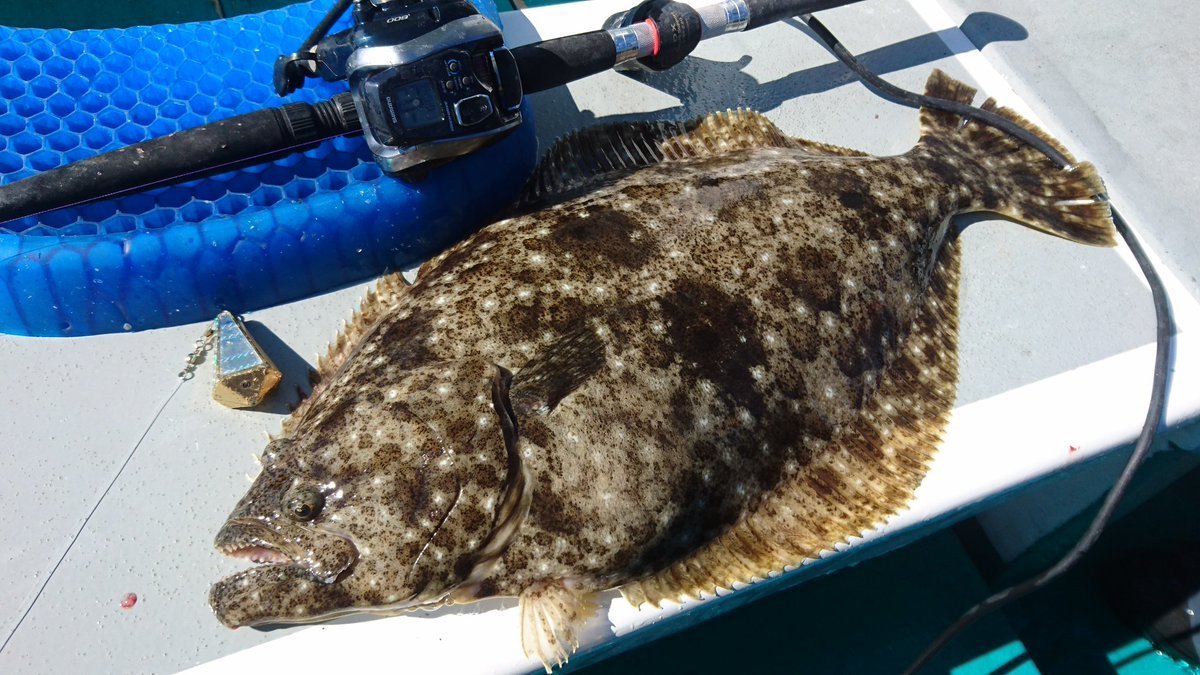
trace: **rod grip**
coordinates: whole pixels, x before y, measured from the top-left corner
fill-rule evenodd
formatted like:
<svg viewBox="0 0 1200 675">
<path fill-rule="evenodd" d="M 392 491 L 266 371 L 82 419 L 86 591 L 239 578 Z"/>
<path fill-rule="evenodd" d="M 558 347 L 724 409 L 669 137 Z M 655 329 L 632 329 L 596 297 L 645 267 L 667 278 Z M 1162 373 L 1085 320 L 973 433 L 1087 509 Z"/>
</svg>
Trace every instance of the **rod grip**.
<svg viewBox="0 0 1200 675">
<path fill-rule="evenodd" d="M 616 47 L 611 35 L 607 31 L 599 30 L 521 46 L 511 50 L 519 70 L 524 93 L 532 93 L 547 90 L 610 69 L 615 65 Z"/>
</svg>

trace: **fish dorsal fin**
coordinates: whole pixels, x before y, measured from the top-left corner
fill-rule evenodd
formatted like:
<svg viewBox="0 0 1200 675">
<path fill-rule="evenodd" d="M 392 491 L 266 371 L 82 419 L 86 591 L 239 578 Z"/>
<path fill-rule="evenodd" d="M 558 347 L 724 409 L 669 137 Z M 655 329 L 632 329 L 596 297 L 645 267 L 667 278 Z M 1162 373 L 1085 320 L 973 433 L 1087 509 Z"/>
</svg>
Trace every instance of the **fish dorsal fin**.
<svg viewBox="0 0 1200 675">
<path fill-rule="evenodd" d="M 768 147 L 786 148 L 795 146 L 794 141 L 786 136 L 769 120 L 762 114 L 744 109 L 736 109 L 712 114 L 696 120 L 694 129 L 666 140 L 663 145 L 663 152 L 667 159 L 676 160 L 707 157 L 749 148 Z"/>
<path fill-rule="evenodd" d="M 567 334 L 554 341 L 542 352 L 534 357 L 514 375 L 511 395 L 514 408 L 520 415 L 548 414 L 567 396 L 603 367 L 605 359 L 605 348 L 598 336 L 589 328 L 585 327 Z"/>
<path fill-rule="evenodd" d="M 635 169 L 659 163 L 664 159 L 661 143 L 694 127 L 697 122 L 653 121 L 641 121 L 604 124 L 574 132 L 558 139 L 545 154 L 517 201 L 518 207 L 536 208 L 567 199 L 610 179 Z"/>
<path fill-rule="evenodd" d="M 282 435 L 286 437 L 293 433 L 301 421 L 309 412 L 319 393 L 346 361 L 358 343 L 378 320 L 394 308 L 405 291 L 406 285 L 399 272 L 382 276 L 362 299 L 348 322 L 344 324 L 338 334 L 329 345 L 325 354 L 319 357 L 316 369 L 308 374 L 312 388 L 308 396 L 296 406 L 282 424 Z"/>
<path fill-rule="evenodd" d="M 687 122 L 657 121 L 625 122 L 601 125 L 575 132 L 561 138 L 552 145 L 538 166 L 516 203 L 516 209 L 522 211 L 548 206 L 568 199 L 637 169 L 666 161 L 698 159 L 750 148 L 771 147 L 800 149 L 817 155 L 864 156 L 860 151 L 786 136 L 764 115 L 744 108 L 710 114 Z"/>
<path fill-rule="evenodd" d="M 957 307 L 959 260 L 956 242 L 949 240 L 943 250 L 920 309 L 905 338 L 885 368 L 878 387 L 865 404 L 858 422 L 841 429 L 803 465 L 790 468 L 779 484 L 739 520 L 695 552 L 654 574 L 621 587 L 622 593 L 634 606 L 681 600 L 765 578 L 790 566 L 797 566 L 875 528 L 909 503 L 940 443 L 955 397 L 957 374 Z"/>
<path fill-rule="evenodd" d="M 863 152 L 838 146 L 787 136 L 762 114 L 746 109 L 738 109 L 708 115 L 695 121 L 693 129 L 666 140 L 662 146 L 666 159 L 679 160 L 703 158 L 746 149 L 770 147 L 796 149 L 818 155 L 851 156 L 867 156 Z"/>
</svg>

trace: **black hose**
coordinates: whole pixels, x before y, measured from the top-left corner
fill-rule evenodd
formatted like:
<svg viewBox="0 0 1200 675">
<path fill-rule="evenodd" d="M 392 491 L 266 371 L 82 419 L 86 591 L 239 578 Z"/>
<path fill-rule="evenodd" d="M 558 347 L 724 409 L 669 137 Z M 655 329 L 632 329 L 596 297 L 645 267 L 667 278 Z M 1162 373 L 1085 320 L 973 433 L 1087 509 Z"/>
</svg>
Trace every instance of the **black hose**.
<svg viewBox="0 0 1200 675">
<path fill-rule="evenodd" d="M 1136 260 L 1149 286 L 1156 315 L 1156 351 L 1150 400 L 1145 420 L 1133 449 L 1120 475 L 1108 493 L 1085 533 L 1054 565 L 1033 577 L 1005 588 L 970 608 L 933 641 L 904 672 L 911 675 L 923 668 L 942 647 L 981 617 L 1044 586 L 1073 567 L 1097 540 L 1113 514 L 1137 470 L 1149 452 L 1156 432 L 1163 419 L 1166 397 L 1173 325 L 1169 303 L 1164 286 L 1143 248 L 1120 213 L 1110 202 L 1114 225 Z M 943 110 L 993 126 L 1038 150 L 1063 168 L 1071 165 L 1067 157 L 1035 134 L 1002 116 L 963 103 L 930 97 L 896 87 L 877 76 L 856 59 L 820 21 L 810 15 L 800 17 L 833 54 L 873 88 L 889 98 L 909 105 Z"/>
<path fill-rule="evenodd" d="M 599 30 L 521 46 L 511 50 L 520 72 L 523 92 L 527 94 L 547 90 L 610 69 L 615 65 L 616 49 L 613 39 L 607 31 Z"/>
<path fill-rule="evenodd" d="M 334 5 L 330 8 L 297 51 L 302 52 L 309 51 L 318 44 L 328 33 L 331 28 L 350 6 L 354 0 L 337 0 Z"/>
<path fill-rule="evenodd" d="M 746 4 L 749 10 L 749 19 L 745 30 L 752 30 L 762 26 L 789 18 L 851 4 L 860 0 L 746 0 Z"/>
<path fill-rule="evenodd" d="M 314 105 L 299 103 L 247 113 L 138 143 L 58 167 L 0 187 L 0 222 L 6 221 L 158 184 L 295 149 L 324 139 L 357 131 L 361 126 L 350 94 L 339 94 L 331 99 Z"/>
</svg>

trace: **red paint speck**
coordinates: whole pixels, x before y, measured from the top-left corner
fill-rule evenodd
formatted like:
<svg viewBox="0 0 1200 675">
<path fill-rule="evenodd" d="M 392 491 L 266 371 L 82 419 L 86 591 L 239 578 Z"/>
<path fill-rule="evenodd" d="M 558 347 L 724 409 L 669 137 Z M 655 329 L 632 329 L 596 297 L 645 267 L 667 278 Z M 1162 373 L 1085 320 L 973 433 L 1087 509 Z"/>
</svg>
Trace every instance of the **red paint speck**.
<svg viewBox="0 0 1200 675">
<path fill-rule="evenodd" d="M 120 605 L 122 609 L 128 610 L 134 607 L 138 600 L 138 596 L 134 593 L 127 593 L 122 599 Z"/>
<path fill-rule="evenodd" d="M 1069 454 L 1073 454 L 1079 450 L 1078 446 L 1071 445 L 1070 447 L 1069 445 Z"/>
</svg>

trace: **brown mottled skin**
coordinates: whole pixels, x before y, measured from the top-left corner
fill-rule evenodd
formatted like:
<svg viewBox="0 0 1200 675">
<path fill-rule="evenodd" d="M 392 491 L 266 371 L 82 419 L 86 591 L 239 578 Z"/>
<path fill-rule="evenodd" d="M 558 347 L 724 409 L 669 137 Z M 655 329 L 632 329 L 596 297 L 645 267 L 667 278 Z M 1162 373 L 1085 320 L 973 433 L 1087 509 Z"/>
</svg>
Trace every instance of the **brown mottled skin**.
<svg viewBox="0 0 1200 675">
<path fill-rule="evenodd" d="M 379 300 L 387 310 L 355 340 L 342 364 L 264 456 L 264 470 L 217 539 L 222 550 L 247 555 L 248 546 L 276 550 L 299 563 L 262 566 L 215 585 L 211 599 L 220 620 L 230 625 L 311 620 L 374 608 L 384 610 L 501 595 L 536 598 L 537 589 L 558 588 L 579 596 L 645 579 L 698 553 L 796 483 L 789 478 L 809 469 L 803 489 L 815 499 L 839 497 L 854 480 L 836 459 L 846 437 L 919 425 L 923 412 L 911 397 L 945 400 L 931 420 L 947 412 L 954 386 L 953 305 L 958 260 L 946 234 L 949 216 L 966 211 L 1052 208 L 1043 201 L 1010 199 L 1019 187 L 975 150 L 986 132 L 968 130 L 959 136 L 927 134 L 905 155 L 883 159 L 809 145 L 746 147 L 645 167 L 571 201 L 494 224 L 424 266 L 416 283 Z M 927 389 L 877 391 L 904 349 L 912 350 Z M 324 506 L 311 521 L 286 516 L 288 500 L 306 490 L 323 493 Z M 534 648 L 547 663 L 560 655 L 552 643 L 572 638 L 550 619 L 549 647 Z M 949 313 L 918 321 L 939 302 L 926 291 L 939 278 Z M 508 405 L 516 419 L 515 446 L 506 447 L 501 424 Z M 886 463 L 890 450 L 876 445 L 860 453 L 866 462 Z M 817 552 L 794 550 L 770 559 L 793 564 Z M 849 525 L 855 535 L 886 514 L 886 510 Z M 680 597 L 696 591 L 684 586 L 663 589 L 660 597 Z M 755 115 L 727 125 L 764 124 Z M 874 409 L 895 414 L 881 422 Z"/>
</svg>

